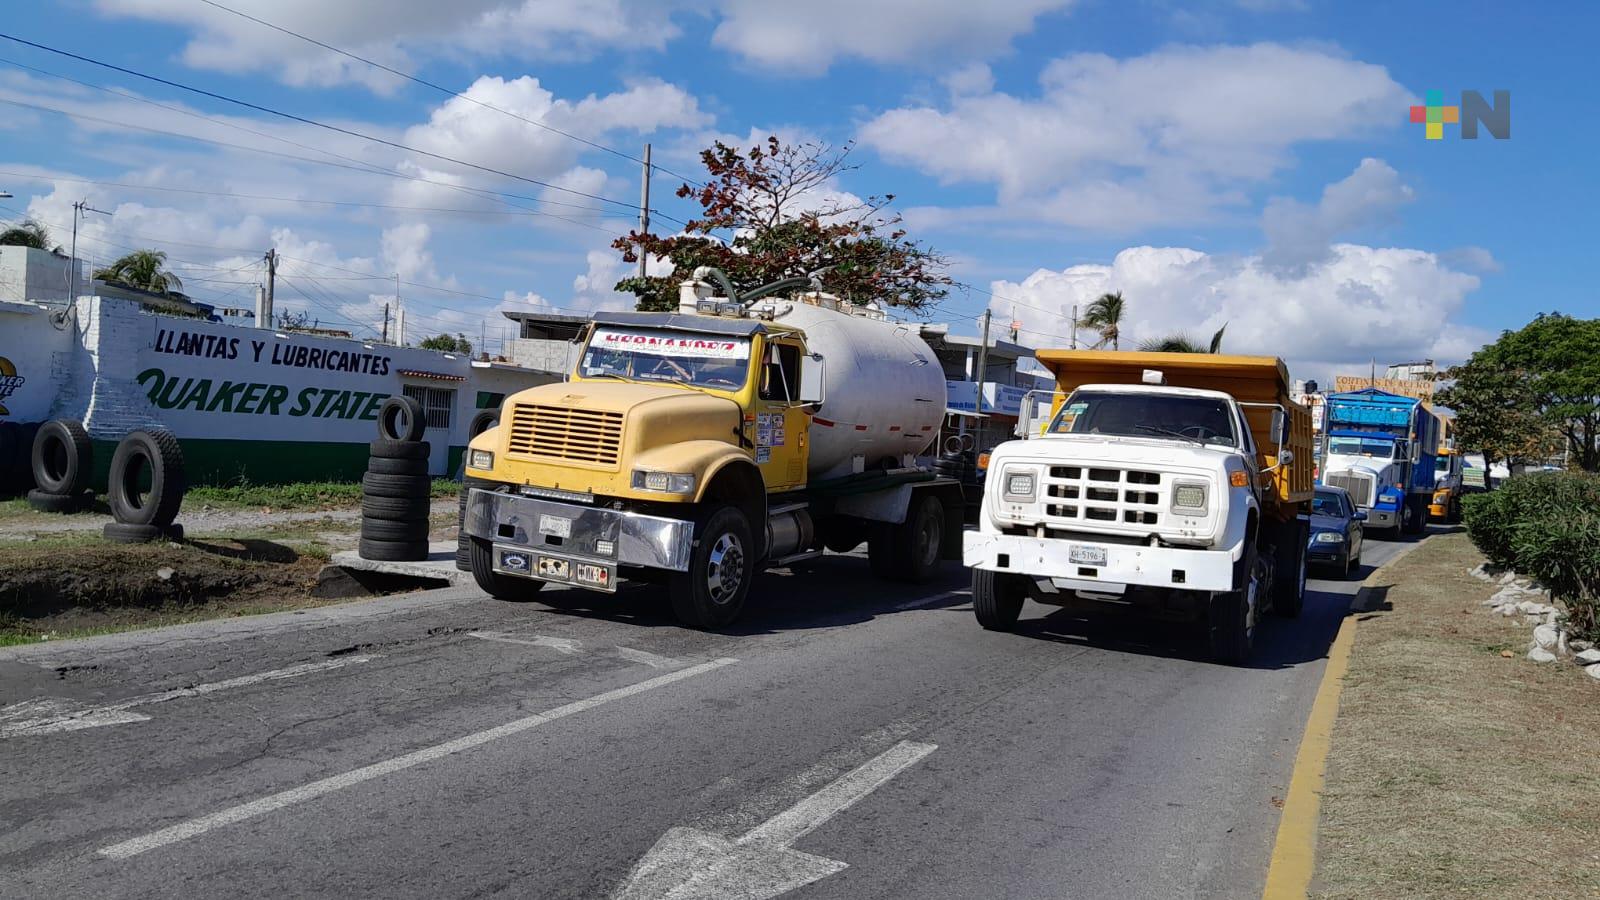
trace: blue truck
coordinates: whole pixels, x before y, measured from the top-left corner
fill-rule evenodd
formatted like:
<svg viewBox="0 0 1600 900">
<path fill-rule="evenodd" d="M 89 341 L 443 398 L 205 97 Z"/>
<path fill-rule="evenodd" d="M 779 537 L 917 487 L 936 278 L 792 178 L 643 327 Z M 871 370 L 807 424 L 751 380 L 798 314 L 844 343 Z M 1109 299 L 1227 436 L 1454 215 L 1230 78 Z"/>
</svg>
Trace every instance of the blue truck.
<svg viewBox="0 0 1600 900">
<path fill-rule="evenodd" d="M 1439 450 L 1439 420 L 1419 399 L 1371 388 L 1357 391 L 1327 394 L 1320 477 L 1321 483 L 1345 488 L 1367 516 L 1367 528 L 1416 535 L 1424 530 L 1435 487 L 1436 458 Z"/>
</svg>

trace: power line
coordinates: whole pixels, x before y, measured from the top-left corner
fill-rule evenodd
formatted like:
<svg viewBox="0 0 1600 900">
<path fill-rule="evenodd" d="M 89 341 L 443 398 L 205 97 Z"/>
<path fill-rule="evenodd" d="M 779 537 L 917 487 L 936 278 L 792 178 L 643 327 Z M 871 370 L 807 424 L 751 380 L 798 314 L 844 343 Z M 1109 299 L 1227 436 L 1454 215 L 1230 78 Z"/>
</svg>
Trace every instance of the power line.
<svg viewBox="0 0 1600 900">
<path fill-rule="evenodd" d="M 447 95 L 461 99 L 483 108 L 488 109 L 632 162 L 650 166 L 646 161 L 625 152 L 576 135 L 542 122 L 472 97 L 346 50 L 210 0 L 199 0 L 207 5 L 354 60 Z M 701 187 L 701 182 L 655 164 L 657 170 Z"/>
<path fill-rule="evenodd" d="M 0 32 L 0 38 L 89 64 L 282 118 L 422 156 L 559 191 L 633 210 L 634 206 L 626 202 L 589 193 L 409 146 L 405 144 L 325 122 L 152 75 Z"/>
</svg>

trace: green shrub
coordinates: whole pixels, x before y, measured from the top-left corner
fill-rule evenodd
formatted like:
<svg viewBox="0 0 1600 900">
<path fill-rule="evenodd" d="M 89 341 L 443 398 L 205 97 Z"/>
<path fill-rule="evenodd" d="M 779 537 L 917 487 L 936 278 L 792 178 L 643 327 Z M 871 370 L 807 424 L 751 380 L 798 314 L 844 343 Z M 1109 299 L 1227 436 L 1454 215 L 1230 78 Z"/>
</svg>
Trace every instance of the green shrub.
<svg viewBox="0 0 1600 900">
<path fill-rule="evenodd" d="M 1467 497 L 1464 510 L 1469 535 L 1481 552 L 1493 562 L 1539 581 L 1568 608 L 1567 626 L 1573 634 L 1593 640 L 1600 639 L 1600 535 L 1600 478 L 1579 473 L 1553 472 L 1516 476 L 1492 493 Z"/>
</svg>

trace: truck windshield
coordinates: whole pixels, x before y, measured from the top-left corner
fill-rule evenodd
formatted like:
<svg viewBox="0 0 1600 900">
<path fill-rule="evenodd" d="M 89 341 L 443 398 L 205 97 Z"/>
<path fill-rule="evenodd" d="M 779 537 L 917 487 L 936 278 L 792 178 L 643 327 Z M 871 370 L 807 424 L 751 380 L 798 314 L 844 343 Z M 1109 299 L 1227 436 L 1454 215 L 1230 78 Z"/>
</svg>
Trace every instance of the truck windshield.
<svg viewBox="0 0 1600 900">
<path fill-rule="evenodd" d="M 1080 392 L 1070 395 L 1050 427 L 1051 434 L 1095 434 L 1187 440 L 1213 445 L 1238 446 L 1231 412 L 1227 403 L 1217 398 L 1147 393 Z"/>
<path fill-rule="evenodd" d="M 597 327 L 591 339 L 579 367 L 579 375 L 586 378 L 614 377 L 632 380 L 672 382 L 720 390 L 737 390 L 743 387 L 748 377 L 750 349 L 749 339 L 743 337 L 652 329 Z"/>
<path fill-rule="evenodd" d="M 1435 468 L 1437 473 L 1448 473 L 1452 467 L 1452 457 L 1448 455 L 1441 455 L 1436 458 Z"/>
<path fill-rule="evenodd" d="M 1393 441 L 1369 438 L 1353 437 L 1330 437 L 1327 451 L 1332 455 L 1359 456 L 1387 459 L 1394 458 L 1395 445 Z"/>
</svg>

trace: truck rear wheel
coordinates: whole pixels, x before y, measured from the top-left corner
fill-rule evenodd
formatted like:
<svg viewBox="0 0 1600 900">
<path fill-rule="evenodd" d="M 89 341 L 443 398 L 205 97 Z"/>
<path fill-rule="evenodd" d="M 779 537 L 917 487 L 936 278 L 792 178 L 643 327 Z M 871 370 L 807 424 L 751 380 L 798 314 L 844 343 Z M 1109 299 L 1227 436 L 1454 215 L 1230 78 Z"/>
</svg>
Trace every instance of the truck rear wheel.
<svg viewBox="0 0 1600 900">
<path fill-rule="evenodd" d="M 944 507 L 938 497 L 928 493 L 919 497 L 914 495 L 904 523 L 886 528 L 887 572 L 892 579 L 913 583 L 924 583 L 938 573 L 945 526 Z"/>
<path fill-rule="evenodd" d="M 973 607 L 976 619 L 984 629 L 1009 632 L 1015 627 L 1027 595 L 1027 586 L 1024 576 L 974 569 L 972 580 Z"/>
<path fill-rule="evenodd" d="M 470 570 L 478 587 L 496 599 L 508 601 L 528 601 L 545 586 L 546 582 L 534 579 L 528 579 L 496 573 L 493 569 L 493 547 L 491 541 L 481 538 L 471 538 L 469 547 L 470 559 Z"/>
<path fill-rule="evenodd" d="M 688 571 L 671 575 L 668 587 L 674 614 L 682 624 L 699 629 L 718 629 L 732 624 L 742 612 L 754 573 L 754 544 L 748 519 L 738 507 L 727 505 L 714 509 L 698 526 Z"/>
<path fill-rule="evenodd" d="M 1231 665 L 1242 665 L 1247 662 L 1252 652 L 1259 600 L 1257 593 L 1260 580 L 1256 564 L 1256 551 L 1254 547 L 1247 547 L 1235 569 L 1235 590 L 1215 593 L 1211 597 L 1207 620 L 1208 642 L 1211 657 L 1218 662 Z"/>
</svg>

